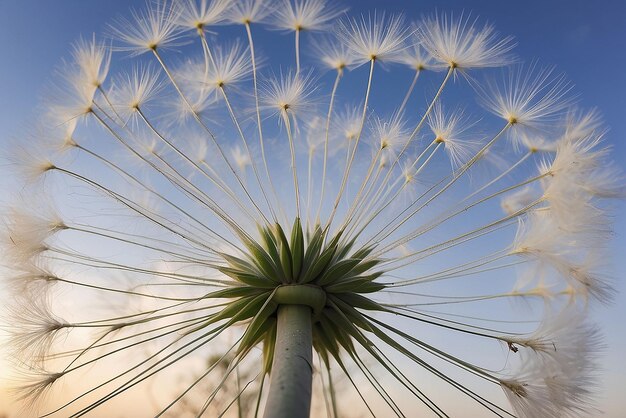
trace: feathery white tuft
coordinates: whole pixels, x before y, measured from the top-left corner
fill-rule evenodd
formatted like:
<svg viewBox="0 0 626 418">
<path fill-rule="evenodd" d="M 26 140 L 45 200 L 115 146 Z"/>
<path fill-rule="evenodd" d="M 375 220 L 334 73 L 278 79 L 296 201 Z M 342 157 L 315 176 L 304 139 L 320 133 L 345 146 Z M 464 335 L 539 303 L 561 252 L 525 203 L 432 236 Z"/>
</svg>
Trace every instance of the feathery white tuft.
<svg viewBox="0 0 626 418">
<path fill-rule="evenodd" d="M 462 110 L 458 110 L 446 113 L 441 102 L 437 102 L 432 111 L 428 116 L 428 124 L 435 137 L 434 142 L 443 144 L 450 159 L 453 170 L 455 170 L 469 160 L 474 154 L 479 144 L 475 141 L 466 139 L 467 131 L 476 123 L 470 123 L 467 117 Z"/>
<path fill-rule="evenodd" d="M 323 37 L 316 40 L 313 46 L 315 52 L 315 56 L 322 62 L 324 66 L 332 70 L 341 71 L 354 65 L 355 58 L 344 43 L 340 42 L 336 37 Z"/>
<path fill-rule="evenodd" d="M 310 109 L 315 105 L 312 96 L 315 91 L 314 80 L 312 73 L 304 74 L 297 74 L 289 72 L 289 73 L 268 79 L 262 87 L 260 102 L 262 108 L 272 111 L 277 114 L 282 114 L 287 113 L 297 116 L 303 112 Z"/>
<path fill-rule="evenodd" d="M 282 4 L 277 8 L 273 24 L 279 29 L 290 31 L 319 31 L 329 28 L 332 21 L 347 10 L 333 1 L 325 0 L 282 0 Z"/>
<path fill-rule="evenodd" d="M 177 24 L 187 29 L 195 29 L 202 32 L 208 30 L 208 27 L 225 23 L 227 17 L 226 14 L 233 3 L 233 0 L 181 0 L 177 5 L 178 9 L 177 16 Z"/>
<path fill-rule="evenodd" d="M 122 116 L 129 118 L 134 115 L 137 109 L 144 108 L 157 96 L 164 86 L 160 79 L 159 74 L 152 65 L 136 66 L 131 72 L 121 75 L 115 79 L 111 93 L 111 99 L 117 110 Z"/>
<path fill-rule="evenodd" d="M 411 34 L 407 41 L 407 47 L 402 50 L 397 59 L 399 63 L 403 64 L 416 71 L 431 70 L 438 68 L 432 57 L 424 48 L 421 44 L 421 36 L 420 38 L 417 28 Z"/>
<path fill-rule="evenodd" d="M 338 36 L 345 44 L 348 50 L 353 54 L 355 65 L 361 65 L 373 60 L 383 62 L 396 60 L 405 48 L 404 42 L 408 36 L 408 32 L 403 15 L 393 15 L 389 17 L 384 13 L 374 13 L 373 15 L 363 16 L 359 19 L 346 19 L 340 21 Z"/>
<path fill-rule="evenodd" d="M 588 414 L 593 411 L 592 400 L 597 372 L 595 360 L 600 347 L 600 341 L 597 331 L 585 322 L 579 313 L 567 311 L 543 322 L 540 328 L 526 340 L 521 340 L 517 343 L 523 346 L 520 350 L 521 367 L 513 378 L 500 382 L 516 413 L 522 418 L 534 418 L 538 417 L 555 418 L 561 417 L 565 414 L 573 416 Z"/>
<path fill-rule="evenodd" d="M 96 43 L 95 34 L 91 41 L 81 39 L 74 45 L 73 52 L 74 59 L 80 70 L 80 72 L 85 78 L 87 83 L 97 88 L 103 84 L 109 71 L 111 56 L 111 49 L 104 45 Z"/>
<path fill-rule="evenodd" d="M 140 11 L 132 10 L 132 20 L 120 16 L 115 24 L 110 26 L 112 35 L 124 44 L 116 47 L 117 50 L 130 52 L 133 56 L 159 49 L 173 48 L 186 43 L 180 39 L 180 28 L 177 24 L 180 10 L 167 0 L 152 3 L 148 2 L 146 8 Z"/>
<path fill-rule="evenodd" d="M 242 24 L 259 23 L 263 22 L 266 18 L 272 14 L 277 6 L 276 4 L 267 0 L 239 0 L 234 2 L 233 2 L 227 13 L 227 18 L 231 23 Z"/>
<path fill-rule="evenodd" d="M 512 58 L 508 55 L 514 45 L 510 37 L 500 38 L 491 25 L 485 25 L 481 28 L 476 27 L 476 21 L 470 21 L 470 15 L 464 17 L 462 13 L 457 19 L 454 15 L 437 14 L 423 20 L 419 28 L 422 46 L 427 50 L 434 60 L 447 67 L 463 71 L 473 69 L 503 66 L 510 63 Z"/>
<path fill-rule="evenodd" d="M 520 65 L 509 70 L 508 74 L 501 83 L 488 82 L 486 88 L 482 92 L 482 101 L 488 111 L 502 118 L 516 128 L 520 127 L 537 129 L 548 123 L 558 122 L 560 114 L 572 103 L 567 96 L 573 86 L 566 82 L 563 75 L 553 76 L 553 69 L 537 69 L 536 64 L 526 68 Z M 520 139 L 515 134 L 513 139 Z"/>
</svg>

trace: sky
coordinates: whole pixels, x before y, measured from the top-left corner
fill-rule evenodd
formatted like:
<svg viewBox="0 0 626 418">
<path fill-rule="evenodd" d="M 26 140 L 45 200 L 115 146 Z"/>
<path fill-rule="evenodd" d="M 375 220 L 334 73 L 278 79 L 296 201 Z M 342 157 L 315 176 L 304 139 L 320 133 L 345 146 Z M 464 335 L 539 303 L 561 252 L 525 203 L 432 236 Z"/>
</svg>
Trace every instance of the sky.
<svg viewBox="0 0 626 418">
<path fill-rule="evenodd" d="M 456 0 L 385 0 L 384 9 L 389 12 L 402 12 L 412 19 L 434 11 L 468 13 L 493 24 L 499 33 L 513 36 L 517 44 L 515 54 L 526 61 L 536 60 L 543 65 L 553 65 L 573 83 L 579 102 L 586 107 L 597 107 L 610 130 L 606 139 L 612 147 L 612 158 L 622 167 L 626 167 L 626 82 L 624 72 L 626 65 L 626 2 L 615 0 L 596 2 L 581 0 L 529 0 L 521 2 L 506 2 L 499 0 L 468 1 Z M 101 33 L 107 23 L 120 13 L 125 13 L 129 4 L 142 5 L 143 1 L 109 0 L 105 1 L 37 0 L 0 0 L 0 151 L 9 140 L 19 140 L 31 122 L 43 91 L 51 80 L 55 68 L 62 57 L 67 57 L 68 46 L 81 35 L 88 37 L 93 32 Z M 594 307 L 593 316 L 605 335 L 606 353 L 599 362 L 603 370 L 599 404 L 608 418 L 619 418 L 626 408 L 625 389 L 626 369 L 623 354 L 626 349 L 626 328 L 623 320 L 626 316 L 626 282 L 622 272 L 626 271 L 626 206 L 623 202 L 616 205 L 615 232 L 611 247 L 613 254 L 612 274 L 619 293 L 610 307 Z M 341 2 L 350 7 L 352 15 L 381 8 L 383 2 L 372 0 L 346 1 Z M 12 196 L 6 194 L 11 181 L 7 166 L 0 166 L 0 205 L 10 201 Z M 0 393 L 0 413 L 2 409 L 4 394 Z"/>
</svg>

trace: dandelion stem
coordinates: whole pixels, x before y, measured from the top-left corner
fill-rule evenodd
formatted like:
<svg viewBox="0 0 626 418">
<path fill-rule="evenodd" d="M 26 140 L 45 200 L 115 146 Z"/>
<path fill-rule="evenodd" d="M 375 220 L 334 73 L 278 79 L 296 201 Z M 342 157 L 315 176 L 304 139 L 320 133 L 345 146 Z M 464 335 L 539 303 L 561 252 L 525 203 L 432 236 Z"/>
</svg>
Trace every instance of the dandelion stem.
<svg viewBox="0 0 626 418">
<path fill-rule="evenodd" d="M 157 50 L 153 48 L 152 52 L 165 72 L 177 92 L 197 122 L 209 135 L 212 141 L 218 150 L 222 158 L 239 184 L 250 201 L 264 219 L 269 223 L 269 221 L 258 206 L 245 185 L 243 181 L 234 168 L 228 159 L 213 133 L 200 118 L 200 117 L 181 90 L 173 76 L 163 60 Z"/>
<path fill-rule="evenodd" d="M 469 200 L 472 197 L 494 184 L 510 173 L 532 155 L 534 154 L 534 151 L 529 151 L 516 162 L 495 178 L 474 192 L 463 199 L 462 202 Z"/>
<path fill-rule="evenodd" d="M 381 188 L 384 188 L 387 184 L 395 166 L 397 165 L 409 146 L 421 129 L 442 93 L 450 78 L 454 72 L 454 68 L 450 67 L 437 92 L 431 101 L 427 109 L 402 148 L 390 166 L 386 176 L 381 183 Z"/>
<path fill-rule="evenodd" d="M 329 135 L 331 118 L 336 92 L 341 78 L 343 74 L 343 69 L 337 69 L 337 74 L 333 86 L 331 94 L 327 116 L 326 120 L 323 164 L 320 196 L 316 218 L 316 222 L 319 223 L 321 214 L 322 204 L 324 200 L 327 168 L 328 156 Z"/>
<path fill-rule="evenodd" d="M 365 97 L 361 119 L 358 133 L 356 137 L 354 146 L 349 158 L 349 160 L 345 168 L 339 192 L 335 201 L 333 209 L 327 223 L 327 229 L 331 225 L 345 189 L 351 168 L 353 162 L 356 154 L 365 122 L 370 94 L 374 68 L 375 64 L 375 59 L 370 59 L 370 67 Z"/>
<path fill-rule="evenodd" d="M 295 48 L 296 68 L 296 77 L 300 72 L 300 32 L 301 30 L 299 28 L 295 30 Z"/>
<path fill-rule="evenodd" d="M 310 409 L 312 385 L 312 329 L 311 308 L 304 305 L 280 305 L 278 309 L 277 330 L 275 353 L 273 360 L 269 394 L 265 409 L 265 418 L 308 418 Z"/>
<path fill-rule="evenodd" d="M 277 221 L 275 212 L 266 193 L 259 175 L 257 167 L 255 160 L 252 155 L 247 141 L 236 116 L 233 109 L 229 99 L 223 86 L 220 86 L 219 88 L 225 100 L 229 113 L 244 145 L 245 149 L 247 153 L 250 158 L 254 174 L 265 201 L 271 213 L 274 220 Z"/>
<path fill-rule="evenodd" d="M 485 151 L 493 145 L 506 131 L 512 124 L 507 123 L 494 137 L 477 152 L 475 156 L 470 159 L 452 178 L 451 180 L 425 202 L 414 210 L 400 222 L 396 223 L 390 231 L 384 234 L 382 238 L 379 238 L 377 242 L 380 242 L 389 236 L 403 225 L 417 213 L 420 211 L 451 187 L 456 181 L 484 155 Z M 388 224 L 388 226 L 393 224 L 398 218 Z M 385 230 L 387 226 L 381 230 L 381 231 Z M 414 202 L 415 204 L 419 199 Z M 412 236 L 413 232 L 409 235 Z"/>
<path fill-rule="evenodd" d="M 291 169 L 293 177 L 295 196 L 296 212 L 298 217 L 302 216 L 301 215 L 300 208 L 300 199 L 299 186 L 297 174 L 296 160 L 295 145 L 293 139 L 290 118 L 287 109 L 281 112 L 284 121 L 289 143 L 291 156 Z"/>
<path fill-rule="evenodd" d="M 402 113 L 413 91 L 417 81 L 421 72 L 421 69 L 417 69 L 411 83 L 409 88 L 406 93 L 404 98 L 397 112 Z"/>
<path fill-rule="evenodd" d="M 246 21 L 245 26 L 246 32 L 250 49 L 252 69 L 253 79 L 253 86 L 255 102 L 255 107 L 259 140 L 261 151 L 261 155 L 265 169 L 268 181 L 276 202 L 281 202 L 280 201 L 271 175 L 267 161 L 260 113 L 258 89 L 257 69 L 254 45 L 250 23 Z M 278 206 L 283 218 L 287 219 L 280 203 L 278 203 Z"/>
</svg>

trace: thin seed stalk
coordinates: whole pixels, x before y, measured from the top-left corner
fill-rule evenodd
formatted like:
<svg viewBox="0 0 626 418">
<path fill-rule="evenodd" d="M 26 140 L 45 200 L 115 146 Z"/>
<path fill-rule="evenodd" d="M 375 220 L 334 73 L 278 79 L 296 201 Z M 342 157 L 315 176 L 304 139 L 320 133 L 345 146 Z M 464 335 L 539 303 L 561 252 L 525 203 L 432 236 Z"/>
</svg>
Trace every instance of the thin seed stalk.
<svg viewBox="0 0 626 418">
<path fill-rule="evenodd" d="M 271 372 L 269 392 L 265 410 L 264 418 L 309 418 L 312 390 L 312 317 L 311 307 L 304 305 L 296 305 L 284 304 L 279 306 L 277 314 L 277 330 L 275 350 Z"/>
</svg>

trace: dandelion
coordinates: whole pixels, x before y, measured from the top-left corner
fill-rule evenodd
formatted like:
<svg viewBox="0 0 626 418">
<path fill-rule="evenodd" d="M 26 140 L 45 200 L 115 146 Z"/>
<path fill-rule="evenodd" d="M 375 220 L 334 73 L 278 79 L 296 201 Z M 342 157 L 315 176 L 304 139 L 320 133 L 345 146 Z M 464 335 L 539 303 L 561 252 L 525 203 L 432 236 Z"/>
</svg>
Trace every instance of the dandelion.
<svg viewBox="0 0 626 418">
<path fill-rule="evenodd" d="M 392 60 L 398 57 L 404 48 L 404 42 L 408 35 L 404 23 L 404 18 L 400 15 L 395 15 L 388 18 L 384 13 L 378 14 L 375 13 L 367 18 L 355 19 L 340 22 L 339 35 L 345 43 L 347 47 L 355 57 L 355 64 L 363 64 L 372 61 L 381 61 Z"/>
<path fill-rule="evenodd" d="M 316 55 L 319 56 L 323 64 L 329 69 L 337 71 L 338 74 L 342 74 L 345 68 L 350 68 L 354 63 L 354 58 L 343 43 L 339 42 L 335 37 L 326 37 L 324 38 L 320 38 L 314 45 Z"/>
<path fill-rule="evenodd" d="M 193 0 L 185 0 L 179 5 L 178 20 L 178 24 L 189 29 L 195 29 L 201 33 L 208 30 L 209 27 L 225 23 L 226 16 L 225 15 L 229 8 L 232 2 L 231 0 L 201 0 L 199 3 Z"/>
<path fill-rule="evenodd" d="M 245 0 L 241 1 L 234 1 L 225 16 L 233 23 L 238 23 L 248 25 L 252 23 L 257 23 L 261 22 L 269 16 L 271 15 L 275 7 L 266 0 Z"/>
<path fill-rule="evenodd" d="M 437 14 L 424 20 L 418 29 L 422 39 L 422 44 L 435 60 L 444 66 L 462 71 L 474 69 L 493 67 L 499 67 L 510 62 L 508 54 L 513 47 L 512 39 L 508 37 L 500 38 L 492 26 L 487 24 L 479 28 L 470 20 L 470 16 L 453 17 L 453 15 Z"/>
<path fill-rule="evenodd" d="M 277 15 L 274 23 L 277 28 L 295 32 L 296 73 L 300 71 L 300 32 L 305 31 L 319 31 L 327 28 L 331 22 L 345 11 L 333 3 L 325 0 L 294 0 L 293 3 L 289 0 L 284 0 L 284 7 L 277 8 Z"/>
<path fill-rule="evenodd" d="M 569 106 L 567 95 L 571 88 L 564 80 L 563 76 L 552 77 L 552 70 L 538 70 L 532 65 L 528 70 L 518 67 L 510 72 L 507 80 L 500 86 L 493 83 L 489 83 L 489 92 L 484 94 L 484 103 L 488 110 L 515 126 L 516 134 L 521 129 L 538 131 L 543 125 L 558 120 L 558 114 Z M 519 135 L 515 135 L 513 139 L 518 139 Z"/>
<path fill-rule="evenodd" d="M 174 7 L 172 2 L 163 1 L 154 6 L 150 6 L 140 11 L 133 11 L 130 19 L 121 16 L 117 21 L 110 29 L 114 38 L 118 39 L 124 44 L 115 48 L 123 51 L 127 51 L 134 55 L 138 55 L 158 49 L 174 48 L 181 45 L 180 34 L 180 28 L 175 24 L 180 13 L 180 9 Z"/>
<path fill-rule="evenodd" d="M 600 338 L 586 317 L 589 305 L 610 300 L 615 290 L 604 267 L 612 220 L 606 201 L 624 196 L 623 176 L 611 162 L 598 112 L 572 109 L 568 83 L 535 66 L 515 68 L 503 87 L 468 78 L 486 109 L 454 103 L 452 76 L 509 64 L 512 41 L 466 16 L 436 15 L 406 28 L 404 16 L 380 14 L 341 19 L 344 8 L 323 0 L 293 0 L 279 4 L 260 0 L 187 0 L 178 2 L 156 1 L 114 24 L 112 46 L 96 40 L 78 41 L 52 98 L 28 145 L 14 147 L 12 161 L 25 181 L 14 210 L 6 210 L 1 244 L 14 298 L 8 312 L 16 369 L 27 380 L 17 385 L 17 397 L 40 416 L 110 415 L 122 394 L 161 390 L 146 415 L 306 417 L 358 413 L 387 416 L 577 416 L 594 413 L 595 362 Z M 265 43 L 266 55 L 255 52 L 256 25 L 264 23 L 295 33 L 294 55 L 277 53 Z M 408 98 L 416 91 L 428 91 L 419 73 L 446 67 L 447 72 L 425 104 Z M 338 31 L 312 40 L 314 53 L 300 55 L 299 32 L 334 28 Z M 398 98 L 379 100 L 390 84 L 407 86 Z M 401 81 L 394 65 L 408 66 L 415 72 Z M 507 166 L 489 167 L 493 154 L 506 156 Z M 373 76 L 381 63 L 391 71 Z M 239 24 L 239 31 L 223 30 L 228 24 Z M 503 119 L 491 124 L 487 111 Z M 71 393 L 55 390 L 70 382 Z"/>
<path fill-rule="evenodd" d="M 438 144 L 443 144 L 449 155 L 453 170 L 463 165 L 474 153 L 477 143 L 473 141 L 469 141 L 463 138 L 463 134 L 474 125 L 467 121 L 463 111 L 457 111 L 446 114 L 442 106 L 439 101 L 433 110 L 428 116 L 428 123 L 431 130 L 435 137 L 434 142 Z"/>
<path fill-rule="evenodd" d="M 90 42 L 81 39 L 74 47 L 73 55 L 74 60 L 80 69 L 80 71 L 84 76 L 86 82 L 91 84 L 97 88 L 101 86 L 105 79 L 109 70 L 111 55 L 111 51 L 103 45 L 97 45 L 95 41 L 95 34 L 94 39 Z"/>
<path fill-rule="evenodd" d="M 153 67 L 149 66 L 135 67 L 130 73 L 121 75 L 114 82 L 110 95 L 111 99 L 114 104 L 113 109 L 121 115 L 127 120 L 136 113 L 138 109 L 146 108 L 157 96 L 163 85 L 160 81 L 158 74 Z"/>
</svg>

